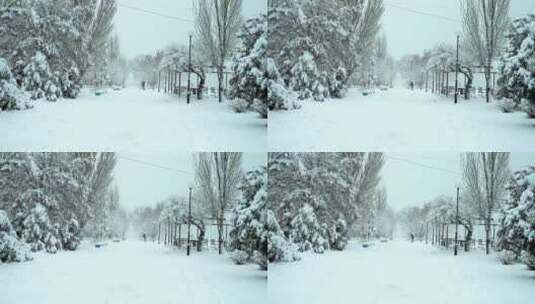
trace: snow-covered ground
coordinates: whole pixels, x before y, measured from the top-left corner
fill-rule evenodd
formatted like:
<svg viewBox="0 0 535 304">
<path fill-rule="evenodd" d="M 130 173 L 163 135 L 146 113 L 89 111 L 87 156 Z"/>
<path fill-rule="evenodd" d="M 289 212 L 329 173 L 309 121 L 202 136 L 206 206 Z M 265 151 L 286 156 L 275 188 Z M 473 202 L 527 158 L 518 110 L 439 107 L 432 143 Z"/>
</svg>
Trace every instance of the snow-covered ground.
<svg viewBox="0 0 535 304">
<path fill-rule="evenodd" d="M 0 151 L 114 151 L 118 152 L 147 151 L 173 152 L 182 151 L 221 151 L 264 152 L 267 148 L 267 120 L 259 119 L 256 113 L 235 114 L 227 103 L 219 104 L 215 99 L 195 100 L 189 105 L 182 99 L 153 91 L 144 91 L 133 87 L 118 91 L 110 91 L 106 94 L 98 97 L 88 90 L 84 91 L 77 100 L 63 100 L 53 103 L 42 101 L 36 102 L 35 108 L 27 111 L 0 112 Z"/>
<path fill-rule="evenodd" d="M 61 252 L 55 255 L 40 255 L 32 262 L 17 264 L 0 264 L 0 303 L 35 304 L 58 304 L 62 303 L 93 304 L 182 303 L 201 304 L 208 303 L 221 304 L 228 303 L 235 304 L 266 303 L 267 274 L 254 265 L 236 266 L 227 256 L 218 256 L 216 252 L 199 253 L 195 252 L 189 257 L 182 251 L 174 250 L 157 244 L 132 241 L 117 243 L 111 243 L 106 247 L 99 249 L 86 245 L 76 252 Z"/>
<path fill-rule="evenodd" d="M 379 243 L 370 248 L 363 248 L 357 243 L 352 243 L 345 252 L 329 252 L 323 255 L 308 255 L 299 263 L 270 265 L 268 291 L 270 303 L 313 304 L 317 303 L 402 304 L 497 304 L 508 303 L 523 304 L 532 303 L 535 296 L 535 272 L 529 271 L 524 265 L 502 266 L 495 256 L 486 256 L 481 252 L 466 253 L 462 252 L 458 257 L 454 257 L 451 251 L 440 250 L 424 244 L 396 241 L 388 243 Z"/>
<path fill-rule="evenodd" d="M 461 98 L 459 105 L 454 105 L 453 98 L 445 98 L 421 91 L 411 91 L 407 89 L 397 88 L 385 92 L 381 92 L 365 97 L 356 89 L 350 90 L 347 97 L 341 100 L 329 100 L 323 103 L 304 102 L 301 110 L 271 112 L 269 120 L 269 146 L 272 151 L 313 152 L 336 151 L 394 151 L 398 152 L 423 151 L 520 151 L 524 152 L 535 150 L 535 121 L 527 119 L 524 113 L 505 114 L 499 111 L 496 104 L 487 104 L 481 99 L 466 101 Z"/>
</svg>

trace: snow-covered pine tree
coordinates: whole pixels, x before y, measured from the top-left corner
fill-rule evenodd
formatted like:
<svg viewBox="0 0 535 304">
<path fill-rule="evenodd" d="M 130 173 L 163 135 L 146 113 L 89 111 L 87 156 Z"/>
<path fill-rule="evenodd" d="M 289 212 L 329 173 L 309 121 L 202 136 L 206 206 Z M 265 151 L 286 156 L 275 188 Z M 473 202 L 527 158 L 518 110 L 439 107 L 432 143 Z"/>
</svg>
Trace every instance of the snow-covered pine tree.
<svg viewBox="0 0 535 304">
<path fill-rule="evenodd" d="M 267 47 L 268 43 L 267 38 L 267 21 L 265 16 L 251 18 L 247 20 L 239 37 L 241 42 L 241 51 L 234 59 L 232 65 L 232 76 L 230 80 L 230 95 L 232 99 L 242 99 L 253 109 L 259 113 L 263 118 L 267 118 L 268 112 L 267 98 L 268 96 L 268 82 L 270 81 L 267 74 Z"/>
<path fill-rule="evenodd" d="M 20 110 L 30 108 L 29 97 L 26 93 L 19 89 L 13 76 L 6 60 L 0 57 L 0 111 L 13 110 Z"/>
<path fill-rule="evenodd" d="M 285 262 L 293 262 L 301 259 L 297 246 L 287 239 L 279 225 L 275 215 L 272 211 L 268 209 L 266 213 L 266 222 L 268 234 L 268 242 L 267 255 L 268 263 Z"/>
<path fill-rule="evenodd" d="M 506 204 L 504 204 L 501 210 L 499 219 L 500 225 L 497 232 L 498 238 L 498 245 L 500 249 L 514 252 L 517 257 L 522 256 L 523 260 L 530 268 L 535 269 L 535 186 L 535 167 L 531 167 L 527 169 L 515 172 L 508 186 L 509 198 Z"/>
<path fill-rule="evenodd" d="M 267 167 L 262 168 L 248 172 L 243 179 L 240 188 L 243 196 L 233 210 L 232 224 L 232 228 L 230 232 L 231 242 L 231 248 L 238 251 L 244 252 L 248 257 L 248 259 L 253 259 L 263 270 L 267 270 L 267 251 L 269 232 L 267 228 L 267 221 L 266 217 L 267 207 Z"/>
<path fill-rule="evenodd" d="M 515 20 L 507 37 L 508 43 L 507 49 L 498 61 L 498 87 L 499 85 L 498 97 L 512 102 L 515 107 L 522 106 L 530 118 L 535 118 L 535 15 L 529 15 Z"/>
<path fill-rule="evenodd" d="M 7 262 L 22 262 L 27 261 L 32 259 L 29 248 L 26 244 L 18 240 L 15 230 L 13 228 L 6 212 L 0 209 L 0 263 Z"/>
<path fill-rule="evenodd" d="M 328 91 L 324 84 L 326 81 L 326 75 L 318 70 L 314 57 L 310 52 L 304 51 L 302 55 L 297 60 L 290 70 L 291 75 L 290 82 L 290 89 L 298 93 L 299 99 L 304 100 L 312 98 L 317 101 L 323 101 L 328 95 Z"/>
<path fill-rule="evenodd" d="M 307 251 L 311 250 L 317 253 L 324 253 L 329 247 L 329 243 L 326 238 L 327 232 L 324 225 L 321 225 L 316 214 L 317 211 L 308 203 L 304 203 L 301 208 L 299 208 L 291 220 L 289 229 L 290 239 L 294 244 L 296 244 L 300 251 Z M 294 193 L 293 199 L 300 200 L 310 201 L 311 199 L 310 194 L 305 191 L 301 191 Z"/>
<path fill-rule="evenodd" d="M 47 60 L 44 54 L 40 52 L 36 52 L 34 56 L 30 58 L 30 62 L 25 66 L 23 70 L 22 87 L 27 91 L 31 92 L 31 98 L 35 100 L 38 99 L 45 98 L 49 101 L 56 101 L 61 93 L 60 91 L 54 82 L 55 78 L 51 71 Z"/>
<path fill-rule="evenodd" d="M 62 248 L 61 243 L 57 238 L 58 232 L 55 226 L 50 221 L 48 214 L 47 207 L 49 208 L 57 204 L 53 201 L 40 189 L 25 191 L 15 202 L 12 208 L 12 213 L 14 213 L 13 224 L 19 238 L 24 242 L 28 244 L 33 252 L 44 250 L 50 253 L 55 253 Z"/>
</svg>

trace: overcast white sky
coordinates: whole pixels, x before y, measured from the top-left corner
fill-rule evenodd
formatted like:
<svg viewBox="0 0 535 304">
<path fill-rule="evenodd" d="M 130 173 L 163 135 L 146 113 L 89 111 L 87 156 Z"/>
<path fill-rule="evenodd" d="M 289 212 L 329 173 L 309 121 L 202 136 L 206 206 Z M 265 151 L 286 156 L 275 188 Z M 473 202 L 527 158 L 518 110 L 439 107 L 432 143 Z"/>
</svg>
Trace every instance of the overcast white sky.
<svg viewBox="0 0 535 304">
<path fill-rule="evenodd" d="M 406 154 L 398 153 L 386 153 L 387 161 L 382 173 L 383 181 L 387 189 L 388 202 L 395 210 L 399 210 L 405 207 L 412 206 L 422 205 L 439 195 L 445 195 L 454 196 L 456 192 L 456 185 L 461 182 L 461 175 L 426 168 L 416 165 L 394 159 L 403 159 L 416 162 L 425 165 L 457 172 L 461 172 L 460 163 L 460 154 L 456 153 L 410 153 Z M 511 169 L 514 170 L 522 169 L 530 165 L 535 165 L 535 153 L 511 153 Z"/>
<path fill-rule="evenodd" d="M 384 0 L 386 10 L 382 22 L 384 31 L 387 37 L 390 52 L 395 58 L 399 58 L 406 54 L 413 53 L 420 53 L 425 49 L 431 48 L 436 44 L 440 42 L 446 42 L 450 40 L 452 44 L 455 43 L 456 33 L 461 31 L 461 22 L 452 22 L 434 17 L 419 14 L 395 7 L 396 6 L 432 14 L 439 15 L 458 20 L 460 19 L 460 5 L 458 0 Z M 535 12 L 535 0 L 511 0 L 511 16 L 516 17 Z"/>
<path fill-rule="evenodd" d="M 188 187 L 193 184 L 193 165 L 191 153 L 128 153 L 130 154 L 118 153 L 119 160 L 115 172 L 116 181 L 120 192 L 120 202 L 128 211 L 141 206 L 150 206 L 172 195 L 187 195 Z M 267 153 L 243 153 L 243 169 L 245 171 L 266 165 L 267 157 Z M 143 164 L 125 159 L 126 158 L 144 161 L 164 167 L 185 171 L 187 173 L 177 173 L 174 171 L 151 167 Z"/>
<path fill-rule="evenodd" d="M 128 6 L 139 8 L 168 16 L 176 17 L 189 20 L 193 20 L 193 0 L 119 0 L 118 12 L 115 19 L 115 27 L 120 39 L 122 53 L 130 58 L 140 54 L 149 54 L 154 52 L 171 44 L 178 43 L 186 44 L 188 41 L 188 33 L 193 31 L 194 27 L 192 22 L 182 21 L 151 14 L 125 7 Z M 244 17 L 248 17 L 258 15 L 267 11 L 267 0 L 244 0 L 243 3 L 242 13 Z"/>
</svg>

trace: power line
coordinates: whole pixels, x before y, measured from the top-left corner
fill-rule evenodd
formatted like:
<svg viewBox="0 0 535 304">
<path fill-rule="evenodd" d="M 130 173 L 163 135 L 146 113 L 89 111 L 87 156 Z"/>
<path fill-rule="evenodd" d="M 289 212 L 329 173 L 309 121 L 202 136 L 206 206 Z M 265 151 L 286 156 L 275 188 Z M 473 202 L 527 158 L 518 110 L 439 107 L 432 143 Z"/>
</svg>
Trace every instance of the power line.
<svg viewBox="0 0 535 304">
<path fill-rule="evenodd" d="M 458 24 L 460 23 L 460 20 L 449 17 L 436 14 L 413 9 L 405 7 L 390 3 L 385 3 L 386 6 L 390 6 L 398 9 L 407 11 L 413 13 L 435 18 L 440 19 Z"/>
<path fill-rule="evenodd" d="M 121 159 L 141 164 L 147 166 L 164 170 L 171 171 L 177 173 L 187 174 L 190 175 L 195 175 L 191 172 L 190 172 L 183 170 L 178 169 L 164 166 L 156 164 L 142 160 L 121 156 L 116 156 L 120 159 Z"/>
<path fill-rule="evenodd" d="M 189 19 L 174 16 L 161 13 L 141 8 L 120 3 L 117 4 L 120 6 L 129 9 L 145 13 L 165 18 L 172 19 L 180 21 L 194 23 L 194 21 Z"/>
<path fill-rule="evenodd" d="M 413 165 L 429 169 L 434 170 L 445 172 L 450 174 L 459 175 L 461 174 L 459 172 L 443 168 L 437 167 L 432 166 L 424 164 L 411 160 L 397 157 L 387 156 L 385 154 L 385 158 L 401 162 L 404 162 Z"/>
</svg>

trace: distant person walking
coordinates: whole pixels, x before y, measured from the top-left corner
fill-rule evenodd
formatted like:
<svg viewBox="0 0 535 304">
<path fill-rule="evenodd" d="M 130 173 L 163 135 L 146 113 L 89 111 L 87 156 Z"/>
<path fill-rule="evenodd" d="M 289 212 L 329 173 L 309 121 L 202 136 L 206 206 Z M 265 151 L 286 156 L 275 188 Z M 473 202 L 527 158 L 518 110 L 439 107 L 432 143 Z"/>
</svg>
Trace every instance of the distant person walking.
<svg viewBox="0 0 535 304">
<path fill-rule="evenodd" d="M 415 83 L 413 82 L 415 81 L 410 81 L 410 89 L 413 90 L 414 90 Z"/>
<path fill-rule="evenodd" d="M 142 81 L 141 86 L 142 84 L 142 90 L 146 90 L 146 81 Z"/>
<path fill-rule="evenodd" d="M 144 242 L 146 242 L 146 235 L 144 232 L 143 235 Z"/>
<path fill-rule="evenodd" d="M 414 242 L 414 239 L 415 237 L 413 233 L 410 234 L 411 242 Z"/>
</svg>

